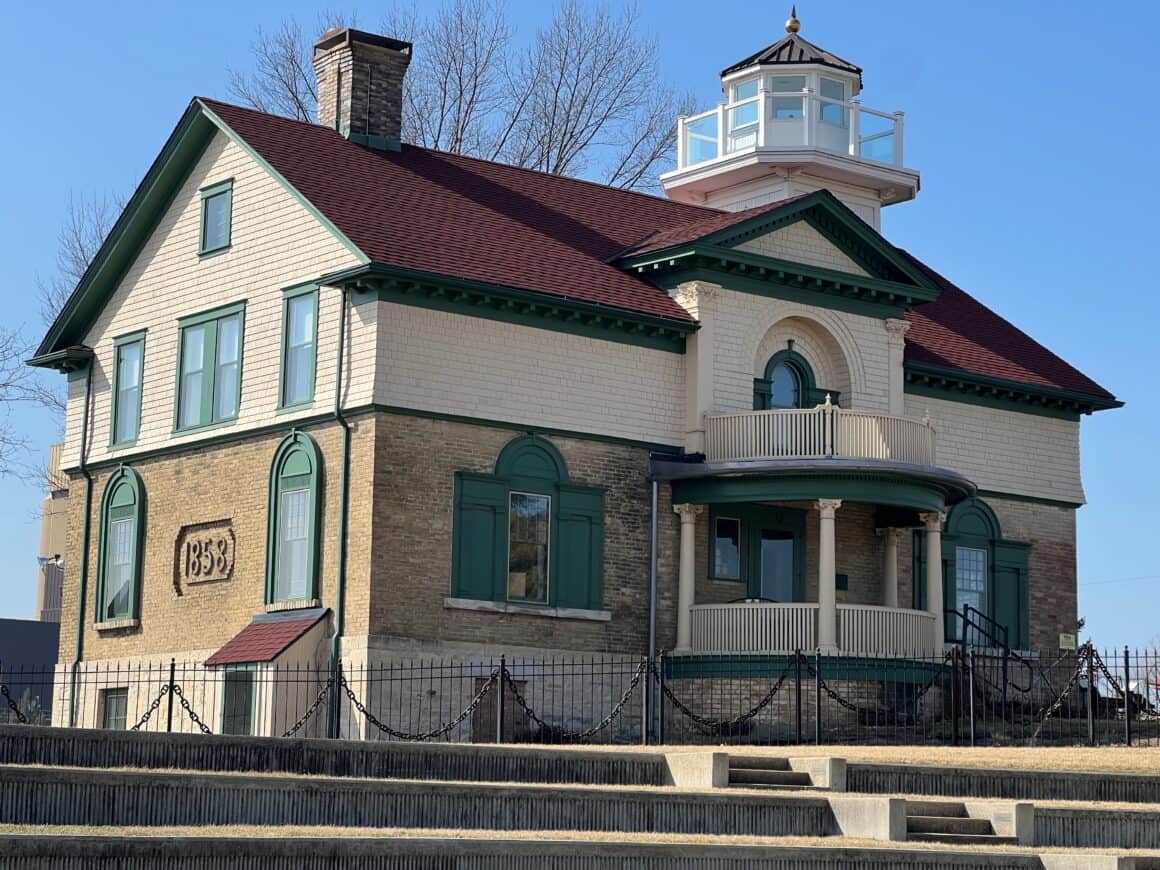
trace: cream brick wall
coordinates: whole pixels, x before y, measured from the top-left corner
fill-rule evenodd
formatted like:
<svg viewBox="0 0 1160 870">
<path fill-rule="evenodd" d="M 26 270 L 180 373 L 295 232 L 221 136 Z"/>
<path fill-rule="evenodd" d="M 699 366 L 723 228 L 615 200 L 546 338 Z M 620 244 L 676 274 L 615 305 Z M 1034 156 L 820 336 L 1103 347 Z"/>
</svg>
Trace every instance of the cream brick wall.
<svg viewBox="0 0 1160 870">
<path fill-rule="evenodd" d="M 390 406 L 591 433 L 669 445 L 681 444 L 684 409 L 684 356 L 659 350 L 385 302 L 378 304 L 379 338 L 375 402 Z"/>
<path fill-rule="evenodd" d="M 135 447 L 114 451 L 120 457 L 166 444 L 196 441 L 201 435 L 172 436 L 178 331 L 177 319 L 230 303 L 246 300 L 240 412 L 233 429 L 245 429 L 318 412 L 333 405 L 339 290 L 324 287 L 320 295 L 315 407 L 277 417 L 283 288 L 356 263 L 357 259 L 302 204 L 224 134 L 216 134 L 83 342 L 96 350 L 89 462 L 109 458 L 110 393 L 114 338 L 131 332 L 146 329 L 141 432 Z M 201 199 L 199 188 L 230 178 L 234 179 L 231 249 L 203 259 L 198 256 Z M 370 398 L 374 330 L 353 317 L 350 335 L 353 386 L 347 403 L 367 403 Z M 79 456 L 84 381 L 79 379 L 70 383 L 65 466 L 76 466 Z"/>
<path fill-rule="evenodd" d="M 1085 502 L 1079 466 L 1079 423 L 1045 416 L 997 409 L 984 406 L 907 394 L 905 398 L 906 415 L 921 418 L 928 410 L 936 429 L 937 464 L 963 474 L 984 490 L 1077 503 Z"/>
<path fill-rule="evenodd" d="M 804 220 L 799 220 L 789 226 L 750 240 L 736 246 L 737 250 L 845 272 L 865 277 L 870 276 L 863 268 Z"/>
<path fill-rule="evenodd" d="M 719 288 L 708 312 L 705 301 L 701 305 L 704 315 L 715 318 L 712 405 L 713 412 L 734 412 L 752 409 L 754 377 L 764 374 L 764 366 L 772 354 L 785 348 L 787 339 L 795 339 L 795 349 L 804 355 L 815 371 L 819 386 L 840 390 L 842 406 L 857 410 L 889 412 L 889 345 L 884 320 Z"/>
</svg>

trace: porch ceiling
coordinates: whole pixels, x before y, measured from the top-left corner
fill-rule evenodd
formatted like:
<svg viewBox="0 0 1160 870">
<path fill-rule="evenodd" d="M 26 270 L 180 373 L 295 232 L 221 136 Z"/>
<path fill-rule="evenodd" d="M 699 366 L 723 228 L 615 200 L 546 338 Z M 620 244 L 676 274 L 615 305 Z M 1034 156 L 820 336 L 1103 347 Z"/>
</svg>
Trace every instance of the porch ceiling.
<svg viewBox="0 0 1160 870">
<path fill-rule="evenodd" d="M 767 460 L 748 462 L 683 462 L 655 458 L 652 463 L 652 478 L 671 481 L 674 503 L 722 503 L 838 499 L 926 511 L 939 511 L 973 495 L 977 488 L 966 477 L 946 469 L 882 460 L 817 459 L 801 460 Z"/>
</svg>

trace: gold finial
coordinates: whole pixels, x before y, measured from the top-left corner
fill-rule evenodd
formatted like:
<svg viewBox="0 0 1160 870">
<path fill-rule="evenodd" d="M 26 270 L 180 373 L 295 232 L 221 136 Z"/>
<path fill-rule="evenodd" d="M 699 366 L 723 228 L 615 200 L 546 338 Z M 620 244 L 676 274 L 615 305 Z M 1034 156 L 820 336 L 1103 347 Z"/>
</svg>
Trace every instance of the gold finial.
<svg viewBox="0 0 1160 870">
<path fill-rule="evenodd" d="M 791 15 L 785 24 L 785 29 L 787 33 L 795 34 L 799 32 L 801 28 L 801 24 L 797 17 L 796 8 L 796 4 L 794 4 L 791 10 Z"/>
</svg>

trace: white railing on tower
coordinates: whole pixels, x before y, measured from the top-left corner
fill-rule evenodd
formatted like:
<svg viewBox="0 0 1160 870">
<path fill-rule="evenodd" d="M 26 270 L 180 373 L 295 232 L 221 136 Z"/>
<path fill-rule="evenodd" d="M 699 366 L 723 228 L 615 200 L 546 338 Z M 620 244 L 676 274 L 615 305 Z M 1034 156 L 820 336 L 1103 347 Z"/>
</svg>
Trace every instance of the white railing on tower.
<svg viewBox="0 0 1160 870">
<path fill-rule="evenodd" d="M 705 419 L 705 455 L 709 462 L 829 458 L 872 459 L 889 460 L 927 466 L 935 464 L 935 430 L 930 421 L 870 412 L 851 411 L 827 404 L 808 409 L 751 411 L 728 414 L 706 414 Z"/>
<path fill-rule="evenodd" d="M 722 103 L 710 111 L 678 119 L 677 169 L 683 169 L 753 148 L 768 149 L 818 149 L 870 162 L 898 167 L 903 167 L 903 112 L 889 113 L 863 106 L 859 99 L 841 100 L 826 98 L 808 89 L 800 92 L 801 108 L 785 113 L 784 100 L 795 98 L 797 93 L 763 91 L 757 96 L 730 103 Z M 775 110 L 775 99 L 782 114 L 780 118 Z"/>
</svg>

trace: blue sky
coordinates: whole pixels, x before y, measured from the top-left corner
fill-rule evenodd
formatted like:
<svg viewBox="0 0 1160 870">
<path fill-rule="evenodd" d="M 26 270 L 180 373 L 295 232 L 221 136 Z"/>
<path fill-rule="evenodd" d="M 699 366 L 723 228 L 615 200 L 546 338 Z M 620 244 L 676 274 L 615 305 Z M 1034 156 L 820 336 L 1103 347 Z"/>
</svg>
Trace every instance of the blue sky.
<svg viewBox="0 0 1160 870">
<path fill-rule="evenodd" d="M 1028 3 L 807 0 L 798 4 L 804 36 L 865 68 L 865 105 L 906 112 L 906 164 L 923 172 L 919 199 L 884 212 L 885 235 L 918 255 L 1128 402 L 1127 408 L 1084 418 L 1082 441 L 1084 479 L 1089 503 L 1078 514 L 1080 609 L 1097 644 L 1143 644 L 1160 634 L 1160 563 L 1153 549 L 1155 495 L 1160 488 L 1156 445 L 1160 411 L 1155 401 L 1160 313 L 1153 263 L 1160 187 L 1154 167 L 1160 120 L 1143 85 L 1153 80 L 1160 5 L 1142 0 L 1100 6 L 1089 2 Z M 8 270 L 3 297 L 4 321 L 40 330 L 35 276 L 53 271 L 56 233 L 70 195 L 127 194 L 149 165 L 193 94 L 228 98 L 227 67 L 245 67 L 254 31 L 293 14 L 310 25 L 321 6 L 297 0 L 230 3 L 202 0 L 195 15 L 179 4 L 57 2 L 52 20 L 35 4 L 15 4 L 6 14 L 9 41 L 0 159 L 4 205 L 0 212 L 0 255 Z M 780 37 L 786 9 L 742 0 L 640 2 L 644 27 L 660 38 L 664 75 L 711 106 L 719 97 L 717 71 Z M 34 609 L 39 492 L 33 484 L 0 479 L 0 549 L 7 567 L 0 575 L 0 616 L 29 617 Z M 12 422 L 46 452 L 59 427 L 45 412 L 21 412 Z M 511 0 L 513 18 L 526 35 L 547 19 L 546 2 Z M 346 4 L 364 29 L 377 29 L 386 4 Z"/>
</svg>

